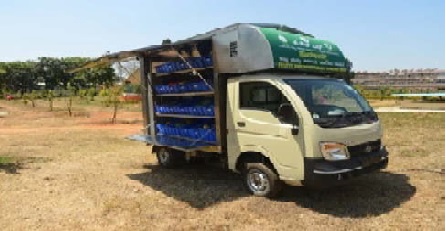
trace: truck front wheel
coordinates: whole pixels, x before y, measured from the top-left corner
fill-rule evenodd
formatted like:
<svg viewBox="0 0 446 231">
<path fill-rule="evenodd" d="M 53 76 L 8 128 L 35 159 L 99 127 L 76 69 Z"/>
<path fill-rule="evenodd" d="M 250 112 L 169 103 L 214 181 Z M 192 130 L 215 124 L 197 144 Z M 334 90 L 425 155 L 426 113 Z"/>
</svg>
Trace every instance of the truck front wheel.
<svg viewBox="0 0 446 231">
<path fill-rule="evenodd" d="M 262 197 L 267 197 L 271 198 L 277 196 L 280 192 L 283 186 L 283 182 L 280 181 L 278 176 L 273 170 L 262 163 L 247 163 L 246 168 L 244 172 L 244 179 L 246 187 L 250 193 L 255 196 Z"/>
<path fill-rule="evenodd" d="M 182 152 L 175 150 L 163 147 L 156 151 L 156 154 L 158 162 L 162 167 L 167 168 L 174 168 L 179 166 L 185 162 L 185 157 L 184 152 Z"/>
</svg>

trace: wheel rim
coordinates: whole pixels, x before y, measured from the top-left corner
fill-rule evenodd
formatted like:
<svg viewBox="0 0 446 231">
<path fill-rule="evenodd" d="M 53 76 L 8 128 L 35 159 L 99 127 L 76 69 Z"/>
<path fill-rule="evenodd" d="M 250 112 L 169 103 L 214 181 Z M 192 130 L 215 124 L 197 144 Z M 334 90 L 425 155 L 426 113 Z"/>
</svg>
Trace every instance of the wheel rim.
<svg viewBox="0 0 446 231">
<path fill-rule="evenodd" d="M 261 171 L 257 169 L 250 169 L 247 175 L 247 182 L 248 186 L 252 192 L 263 192 L 268 191 L 270 186 L 268 178 L 266 174 Z"/>
<path fill-rule="evenodd" d="M 168 161 L 170 153 L 165 149 L 163 149 L 159 151 L 159 159 L 160 163 L 164 164 Z"/>
</svg>

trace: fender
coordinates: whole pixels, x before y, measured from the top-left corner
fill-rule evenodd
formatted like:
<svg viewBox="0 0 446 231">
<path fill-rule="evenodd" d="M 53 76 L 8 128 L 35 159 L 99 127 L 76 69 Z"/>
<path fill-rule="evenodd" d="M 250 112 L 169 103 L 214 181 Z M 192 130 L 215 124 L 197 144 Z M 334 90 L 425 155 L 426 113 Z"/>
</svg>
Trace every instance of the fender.
<svg viewBox="0 0 446 231">
<path fill-rule="evenodd" d="M 261 153 L 261 154 L 269 159 L 282 180 L 289 180 L 295 178 L 288 175 L 286 171 L 283 171 L 289 168 L 282 165 L 281 165 L 273 155 L 271 155 L 271 152 L 266 149 L 266 148 L 262 146 L 250 145 L 245 145 L 240 147 L 240 153 L 232 158 L 230 157 L 228 160 L 228 168 L 234 171 L 237 171 L 236 166 L 240 156 L 243 154 L 241 153 L 254 152 Z"/>
<path fill-rule="evenodd" d="M 238 161 L 240 156 L 244 153 L 249 152 L 255 152 L 260 153 L 269 159 L 273 165 L 273 166 L 279 175 L 280 179 L 286 181 L 300 181 L 304 179 L 304 165 L 302 165 L 302 169 L 297 170 L 280 164 L 278 160 L 272 154 L 268 149 L 262 146 L 252 145 L 245 145 L 240 147 L 240 151 L 237 155 L 229 156 L 228 161 L 228 165 L 229 169 L 234 170 L 232 171 L 238 172 L 236 168 L 237 161 Z"/>
</svg>

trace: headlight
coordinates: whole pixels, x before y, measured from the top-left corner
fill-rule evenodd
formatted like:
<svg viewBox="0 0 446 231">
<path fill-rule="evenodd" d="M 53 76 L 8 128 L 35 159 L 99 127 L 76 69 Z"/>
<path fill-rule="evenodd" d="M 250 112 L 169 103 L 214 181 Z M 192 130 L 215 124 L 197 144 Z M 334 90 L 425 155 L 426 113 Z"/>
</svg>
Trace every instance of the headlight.
<svg viewBox="0 0 446 231">
<path fill-rule="evenodd" d="M 340 143 L 332 142 L 321 142 L 320 145 L 321 152 L 325 159 L 330 161 L 334 161 L 343 160 L 349 159 L 349 154 L 347 148 L 344 144 Z"/>
</svg>

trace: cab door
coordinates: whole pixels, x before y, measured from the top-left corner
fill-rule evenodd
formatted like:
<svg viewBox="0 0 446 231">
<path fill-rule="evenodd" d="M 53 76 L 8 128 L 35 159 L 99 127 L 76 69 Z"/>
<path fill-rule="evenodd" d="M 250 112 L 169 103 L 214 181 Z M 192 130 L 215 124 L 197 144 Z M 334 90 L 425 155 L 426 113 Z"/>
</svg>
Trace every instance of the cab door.
<svg viewBox="0 0 446 231">
<path fill-rule="evenodd" d="M 245 80 L 230 80 L 228 83 L 228 91 L 233 91 L 228 93 L 228 157 L 229 165 L 234 164 L 239 154 L 243 152 L 259 152 L 270 158 L 279 174 L 281 179 L 294 180 L 299 180 L 303 179 L 303 157 L 302 148 L 298 141 L 303 132 L 294 133 L 298 131 L 299 119 L 294 109 L 293 112 L 295 117 L 294 122 L 282 118 L 279 114 L 279 109 L 285 106 L 292 107 L 288 97 L 284 95 L 280 85 L 268 80 L 257 80 L 253 81 Z"/>
</svg>

